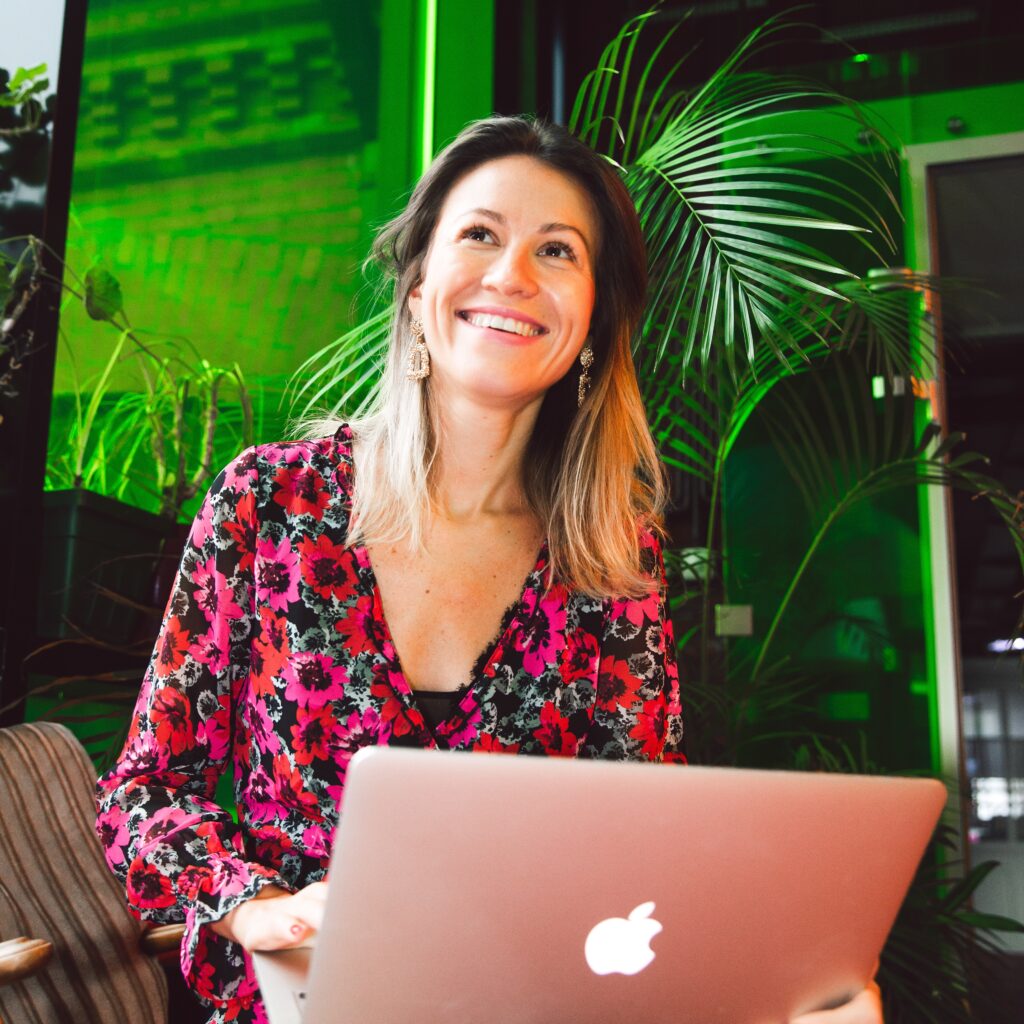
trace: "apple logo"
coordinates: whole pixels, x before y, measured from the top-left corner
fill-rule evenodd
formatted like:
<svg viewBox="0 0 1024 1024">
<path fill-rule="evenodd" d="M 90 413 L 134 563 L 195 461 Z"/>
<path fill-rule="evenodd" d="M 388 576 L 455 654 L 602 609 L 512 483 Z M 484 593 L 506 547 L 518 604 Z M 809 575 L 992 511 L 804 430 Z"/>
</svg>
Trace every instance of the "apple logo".
<svg viewBox="0 0 1024 1024">
<path fill-rule="evenodd" d="M 601 921 L 590 930 L 585 943 L 585 957 L 588 965 L 595 974 L 603 975 L 614 973 L 633 975 L 644 969 L 652 962 L 656 955 L 649 945 L 654 936 L 662 931 L 662 923 L 650 917 L 655 907 L 654 902 L 645 902 L 631 911 L 627 918 L 609 918 Z"/>
</svg>

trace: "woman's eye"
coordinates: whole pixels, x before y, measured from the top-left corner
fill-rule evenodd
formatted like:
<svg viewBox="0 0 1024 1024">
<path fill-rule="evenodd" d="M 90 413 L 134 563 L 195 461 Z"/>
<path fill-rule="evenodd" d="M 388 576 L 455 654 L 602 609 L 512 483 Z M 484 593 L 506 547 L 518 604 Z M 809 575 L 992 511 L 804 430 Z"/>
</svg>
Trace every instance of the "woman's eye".
<svg viewBox="0 0 1024 1024">
<path fill-rule="evenodd" d="M 475 225 L 465 229 L 459 237 L 474 241 L 483 242 L 494 241 L 493 233 L 487 228 L 480 225 Z"/>
<path fill-rule="evenodd" d="M 576 259 L 576 254 L 570 245 L 564 242 L 558 241 L 552 241 L 544 244 L 540 251 L 542 255 L 548 256 L 552 256 L 574 260 Z"/>
</svg>

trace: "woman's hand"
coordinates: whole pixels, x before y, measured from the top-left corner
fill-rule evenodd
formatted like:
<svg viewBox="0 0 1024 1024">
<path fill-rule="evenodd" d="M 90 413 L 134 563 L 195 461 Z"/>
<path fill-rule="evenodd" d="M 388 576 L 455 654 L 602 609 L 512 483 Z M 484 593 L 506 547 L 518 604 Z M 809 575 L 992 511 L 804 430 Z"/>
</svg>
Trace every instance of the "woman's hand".
<svg viewBox="0 0 1024 1024">
<path fill-rule="evenodd" d="M 276 886 L 266 886 L 253 898 L 239 905 L 218 921 L 209 926 L 214 932 L 239 944 L 249 952 L 292 948 L 306 944 L 316 935 L 322 921 L 327 890 L 326 882 L 315 882 L 292 895 Z"/>
<path fill-rule="evenodd" d="M 854 998 L 841 1006 L 831 1010 L 814 1012 L 793 1019 L 789 1024 L 884 1024 L 880 989 L 873 979 L 865 989 Z"/>
</svg>

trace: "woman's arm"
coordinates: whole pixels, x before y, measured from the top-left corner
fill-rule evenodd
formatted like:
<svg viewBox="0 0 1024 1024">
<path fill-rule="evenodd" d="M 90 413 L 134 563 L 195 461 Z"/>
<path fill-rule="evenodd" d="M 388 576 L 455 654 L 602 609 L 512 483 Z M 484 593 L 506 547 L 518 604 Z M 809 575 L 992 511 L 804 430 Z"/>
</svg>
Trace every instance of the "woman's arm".
<svg viewBox="0 0 1024 1024">
<path fill-rule="evenodd" d="M 98 830 L 110 868 L 125 882 L 129 906 L 137 916 L 160 922 L 186 921 L 182 966 L 189 975 L 203 926 L 220 919 L 271 883 L 286 887 L 277 873 L 247 856 L 243 834 L 229 813 L 214 802 L 215 787 L 231 756 L 236 696 L 248 678 L 254 594 L 253 570 L 258 480 L 255 451 L 244 452 L 215 480 L 191 529 L 157 641 L 134 711 L 126 744 L 117 764 L 98 781 Z M 194 977 L 192 983 L 206 997 L 217 1000 L 213 979 Z"/>
</svg>

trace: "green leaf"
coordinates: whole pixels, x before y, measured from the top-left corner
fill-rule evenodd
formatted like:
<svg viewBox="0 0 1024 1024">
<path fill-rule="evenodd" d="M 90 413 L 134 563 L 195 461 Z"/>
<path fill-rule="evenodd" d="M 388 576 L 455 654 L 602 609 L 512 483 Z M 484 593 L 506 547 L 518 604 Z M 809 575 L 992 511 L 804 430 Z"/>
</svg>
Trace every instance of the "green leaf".
<svg viewBox="0 0 1024 1024">
<path fill-rule="evenodd" d="M 40 75 L 44 74 L 47 69 L 47 65 L 43 63 L 30 68 L 19 67 L 14 74 L 8 83 L 8 87 L 12 92 L 17 89 L 23 84 Z"/>
<path fill-rule="evenodd" d="M 92 266 L 85 275 L 85 307 L 88 314 L 92 319 L 100 321 L 113 321 L 116 316 L 123 311 L 123 297 L 119 282 L 110 272 L 100 266 Z"/>
</svg>

